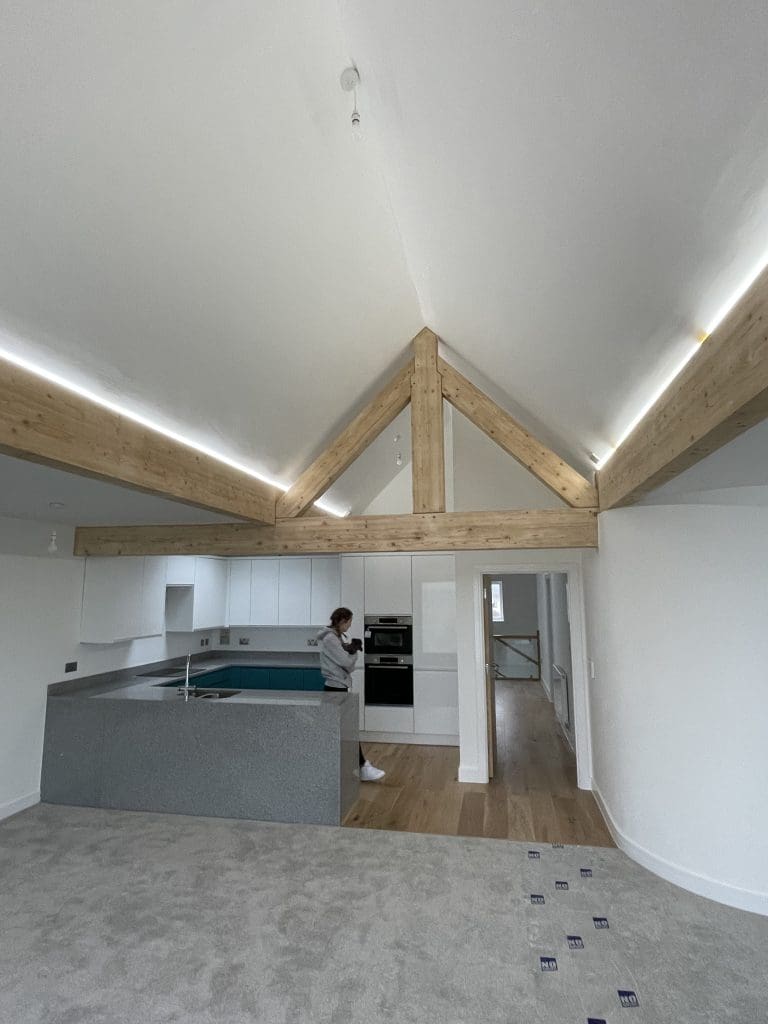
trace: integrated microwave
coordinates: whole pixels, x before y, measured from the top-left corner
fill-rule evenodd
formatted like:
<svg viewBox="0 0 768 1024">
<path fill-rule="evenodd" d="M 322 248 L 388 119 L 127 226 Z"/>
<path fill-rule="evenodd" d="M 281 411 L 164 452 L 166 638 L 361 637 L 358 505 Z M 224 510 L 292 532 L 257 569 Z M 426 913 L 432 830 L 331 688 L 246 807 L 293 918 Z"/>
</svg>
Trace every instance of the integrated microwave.
<svg viewBox="0 0 768 1024">
<path fill-rule="evenodd" d="M 365 615 L 364 620 L 364 652 L 366 657 L 371 656 L 388 655 L 411 656 L 413 651 L 412 628 L 412 616 L 386 615 L 373 616 Z"/>
</svg>

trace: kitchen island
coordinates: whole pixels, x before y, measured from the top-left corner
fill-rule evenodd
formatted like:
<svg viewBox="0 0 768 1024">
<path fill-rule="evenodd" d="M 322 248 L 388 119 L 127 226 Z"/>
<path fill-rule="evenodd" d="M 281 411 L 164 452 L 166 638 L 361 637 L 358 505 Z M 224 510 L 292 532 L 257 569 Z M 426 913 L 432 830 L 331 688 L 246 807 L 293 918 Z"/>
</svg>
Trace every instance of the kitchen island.
<svg viewBox="0 0 768 1024">
<path fill-rule="evenodd" d="M 358 696 L 298 690 L 242 689 L 223 698 L 192 697 L 187 701 L 178 692 L 178 670 L 148 667 L 52 686 L 48 694 L 41 785 L 42 802 L 193 815 L 338 825 L 358 795 Z M 207 671 L 232 665 L 262 667 L 265 659 L 235 659 L 224 656 L 204 662 Z M 198 662 L 189 683 L 203 686 Z"/>
</svg>

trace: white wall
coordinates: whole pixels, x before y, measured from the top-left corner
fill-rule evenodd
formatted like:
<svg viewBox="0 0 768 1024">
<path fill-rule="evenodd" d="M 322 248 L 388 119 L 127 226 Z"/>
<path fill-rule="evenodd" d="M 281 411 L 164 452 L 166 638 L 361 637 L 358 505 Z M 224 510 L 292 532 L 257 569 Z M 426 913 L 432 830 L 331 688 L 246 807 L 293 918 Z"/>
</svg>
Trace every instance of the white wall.
<svg viewBox="0 0 768 1024">
<path fill-rule="evenodd" d="M 28 521 L 0 519 L 0 721 L 0 818 L 38 801 L 47 685 L 65 678 L 64 662 L 77 660 L 79 669 L 67 679 L 165 659 L 200 649 L 200 638 L 210 636 L 213 644 L 218 638 L 218 632 L 150 638 L 112 645 L 80 645 L 78 641 L 84 568 L 84 560 L 70 557 L 72 528 L 57 526 L 58 555 L 1 553 L 11 548 L 24 551 L 45 551 L 51 529 L 47 525 Z"/>
<path fill-rule="evenodd" d="M 590 683 L 594 783 L 620 846 L 641 863 L 686 888 L 736 906 L 768 913 L 766 786 L 768 782 L 768 508 L 675 507 L 622 509 L 600 514 L 600 551 L 585 556 L 590 657 L 594 659 L 596 679 Z"/>
<path fill-rule="evenodd" d="M 482 578 L 484 574 L 519 572 L 530 573 L 559 571 L 568 573 L 570 592 L 570 606 L 573 641 L 574 712 L 578 783 L 581 788 L 591 788 L 591 769 L 583 599 L 581 571 L 582 552 L 577 549 L 524 551 L 496 550 L 456 553 L 457 640 L 460 740 L 459 782 L 488 782 L 487 738 L 482 611 Z"/>
<path fill-rule="evenodd" d="M 452 420 L 454 491 L 454 510 L 459 511 L 477 511 L 519 508 L 539 509 L 565 507 L 563 502 L 525 468 L 518 463 L 462 415 L 454 410 Z"/>
</svg>

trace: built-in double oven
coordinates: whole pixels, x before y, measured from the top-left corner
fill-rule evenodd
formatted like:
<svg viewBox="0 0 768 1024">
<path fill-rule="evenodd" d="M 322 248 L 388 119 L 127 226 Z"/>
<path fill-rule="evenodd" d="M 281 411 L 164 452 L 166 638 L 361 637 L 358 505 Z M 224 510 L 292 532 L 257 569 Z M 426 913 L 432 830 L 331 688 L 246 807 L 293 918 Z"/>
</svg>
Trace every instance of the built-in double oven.
<svg viewBox="0 0 768 1024">
<path fill-rule="evenodd" d="M 381 615 L 364 617 L 364 652 L 365 704 L 375 706 L 413 706 L 413 661 L 412 616 Z"/>
</svg>

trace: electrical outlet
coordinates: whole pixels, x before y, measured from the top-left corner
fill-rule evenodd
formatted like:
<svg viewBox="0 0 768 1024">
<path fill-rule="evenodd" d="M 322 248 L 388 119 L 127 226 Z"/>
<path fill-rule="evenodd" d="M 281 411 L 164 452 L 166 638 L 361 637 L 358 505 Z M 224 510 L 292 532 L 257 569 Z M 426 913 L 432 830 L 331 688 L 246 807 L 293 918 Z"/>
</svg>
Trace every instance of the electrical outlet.
<svg viewBox="0 0 768 1024">
<path fill-rule="evenodd" d="M 78 665 L 77 661 L 74 661 L 65 663 L 65 673 L 68 673 L 76 671 Z"/>
<path fill-rule="evenodd" d="M 202 638 L 200 641 L 200 645 L 201 647 L 205 647 L 207 643 L 206 639 Z"/>
<path fill-rule="evenodd" d="M 222 645 L 227 646 L 231 643 L 230 636 L 230 629 L 221 629 L 219 636 L 219 644 Z"/>
<path fill-rule="evenodd" d="M 239 645 L 249 645 L 251 640 L 247 637 L 240 637 L 239 640 Z"/>
<path fill-rule="evenodd" d="M 306 642 L 307 646 L 314 647 L 318 646 L 318 639 L 316 638 L 308 638 Z"/>
</svg>

